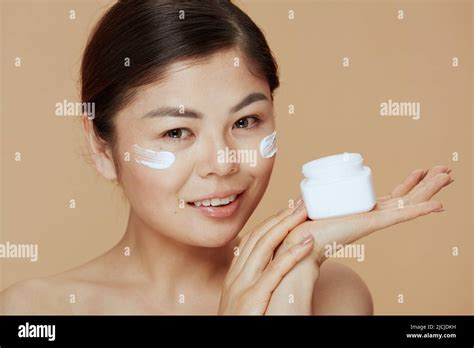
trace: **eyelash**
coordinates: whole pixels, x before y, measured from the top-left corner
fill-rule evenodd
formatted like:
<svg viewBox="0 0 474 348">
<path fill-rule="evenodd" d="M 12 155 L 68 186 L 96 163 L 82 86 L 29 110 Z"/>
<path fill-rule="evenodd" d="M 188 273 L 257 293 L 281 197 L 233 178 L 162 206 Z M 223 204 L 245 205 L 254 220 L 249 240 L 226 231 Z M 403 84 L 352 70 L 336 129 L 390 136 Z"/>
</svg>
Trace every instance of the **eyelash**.
<svg viewBox="0 0 474 348">
<path fill-rule="evenodd" d="M 181 137 L 180 138 L 172 137 L 169 134 L 173 132 L 179 130 L 182 132 L 187 132 L 191 134 L 193 133 L 188 129 L 186 128 L 174 128 L 176 129 L 172 129 L 163 133 L 163 137 L 167 139 L 165 140 L 169 140 L 175 142 L 180 142 L 186 140 Z"/>
<path fill-rule="evenodd" d="M 234 125 L 235 127 L 235 124 L 242 120 L 249 119 L 254 119 L 254 125 L 249 127 L 242 128 L 238 127 L 238 129 L 251 129 L 259 125 L 261 121 L 256 115 L 251 115 L 242 118 L 235 122 Z"/>
<path fill-rule="evenodd" d="M 233 128 L 234 129 L 244 129 L 246 130 L 251 129 L 256 127 L 260 124 L 261 120 L 256 116 L 254 115 L 250 115 L 252 116 L 247 116 L 239 119 L 239 120 L 234 123 Z M 167 131 L 163 133 L 162 137 L 166 138 L 166 140 L 177 142 L 183 141 L 187 140 L 180 137 L 178 138 L 170 136 L 171 133 L 178 130 L 187 132 L 192 134 L 192 133 L 189 129 L 185 128 L 176 128 Z M 247 127 L 235 127 L 236 124 L 242 120 L 246 120 L 244 119 L 253 119 L 255 123 L 251 126 Z"/>
</svg>

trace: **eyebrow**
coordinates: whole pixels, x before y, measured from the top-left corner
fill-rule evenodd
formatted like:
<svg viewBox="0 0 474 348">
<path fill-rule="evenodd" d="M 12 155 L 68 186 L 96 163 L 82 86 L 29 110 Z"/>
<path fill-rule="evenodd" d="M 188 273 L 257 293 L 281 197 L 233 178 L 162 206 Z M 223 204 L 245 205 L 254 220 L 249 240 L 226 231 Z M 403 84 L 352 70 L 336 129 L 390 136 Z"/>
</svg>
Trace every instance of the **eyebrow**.
<svg viewBox="0 0 474 348">
<path fill-rule="evenodd" d="M 230 113 L 234 113 L 255 102 L 262 100 L 267 100 L 268 102 L 268 99 L 264 94 L 256 92 L 250 94 L 246 97 L 239 103 L 230 109 Z"/>
<path fill-rule="evenodd" d="M 152 110 L 141 117 L 144 118 L 150 118 L 168 116 L 177 117 L 196 118 L 198 119 L 203 117 L 202 113 L 192 109 L 186 108 L 174 107 L 159 107 L 159 108 Z M 255 102 L 262 100 L 269 100 L 264 94 L 258 92 L 254 92 L 245 97 L 243 100 L 229 110 L 231 113 L 235 113 L 247 106 Z"/>
</svg>

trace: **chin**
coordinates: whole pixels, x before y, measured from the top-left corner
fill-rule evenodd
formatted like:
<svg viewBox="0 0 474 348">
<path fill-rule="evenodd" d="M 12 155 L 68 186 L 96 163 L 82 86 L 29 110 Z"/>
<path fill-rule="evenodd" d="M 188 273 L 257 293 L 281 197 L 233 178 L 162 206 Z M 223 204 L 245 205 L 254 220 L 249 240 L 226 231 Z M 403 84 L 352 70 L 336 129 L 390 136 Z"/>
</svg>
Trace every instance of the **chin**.
<svg viewBox="0 0 474 348">
<path fill-rule="evenodd" d="M 217 248 L 226 246 L 236 238 L 240 230 L 241 229 L 230 229 L 226 231 L 221 228 L 219 229 L 214 229 L 210 228 L 205 230 L 207 231 L 200 235 L 198 239 L 192 239 L 187 243 L 196 246 L 210 248 Z"/>
</svg>

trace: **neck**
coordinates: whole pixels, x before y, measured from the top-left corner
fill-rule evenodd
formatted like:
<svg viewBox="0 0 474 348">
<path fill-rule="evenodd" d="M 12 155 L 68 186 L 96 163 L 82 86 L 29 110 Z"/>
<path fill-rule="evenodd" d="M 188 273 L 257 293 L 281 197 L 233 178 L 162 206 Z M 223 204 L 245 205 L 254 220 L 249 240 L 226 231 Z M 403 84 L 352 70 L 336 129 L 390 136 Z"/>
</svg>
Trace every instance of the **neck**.
<svg viewBox="0 0 474 348">
<path fill-rule="evenodd" d="M 125 235 L 117 246 L 115 250 L 126 257 L 124 266 L 130 273 L 134 280 L 145 285 L 166 296 L 172 296 L 182 293 L 198 293 L 202 289 L 211 286 L 221 286 L 233 257 L 233 248 L 236 240 L 222 247 L 213 248 L 194 246 L 177 241 L 151 228 L 145 224 L 131 210 Z M 123 255 L 129 249 L 129 256 Z"/>
</svg>

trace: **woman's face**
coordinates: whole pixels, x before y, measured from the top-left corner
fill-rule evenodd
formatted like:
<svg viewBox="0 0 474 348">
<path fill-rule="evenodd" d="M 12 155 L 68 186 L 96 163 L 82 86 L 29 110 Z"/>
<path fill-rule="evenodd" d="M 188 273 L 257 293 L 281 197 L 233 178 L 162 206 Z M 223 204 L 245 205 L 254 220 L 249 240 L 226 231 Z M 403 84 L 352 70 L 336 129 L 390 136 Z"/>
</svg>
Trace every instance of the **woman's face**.
<svg viewBox="0 0 474 348">
<path fill-rule="evenodd" d="M 252 213 L 263 195 L 268 183 L 274 163 L 274 156 L 262 156 L 260 148 L 262 141 L 275 130 L 273 108 L 268 82 L 257 77 L 250 72 L 240 51 L 230 50 L 211 56 L 205 63 L 179 62 L 171 66 L 165 79 L 156 84 L 143 87 L 136 95 L 133 102 L 118 114 L 115 121 L 118 142 L 117 147 L 120 164 L 120 181 L 133 211 L 134 217 L 153 230 L 181 242 L 195 246 L 216 247 L 226 244 L 236 236 Z M 164 156 L 166 164 L 158 169 L 149 163 L 156 156 Z"/>
</svg>

